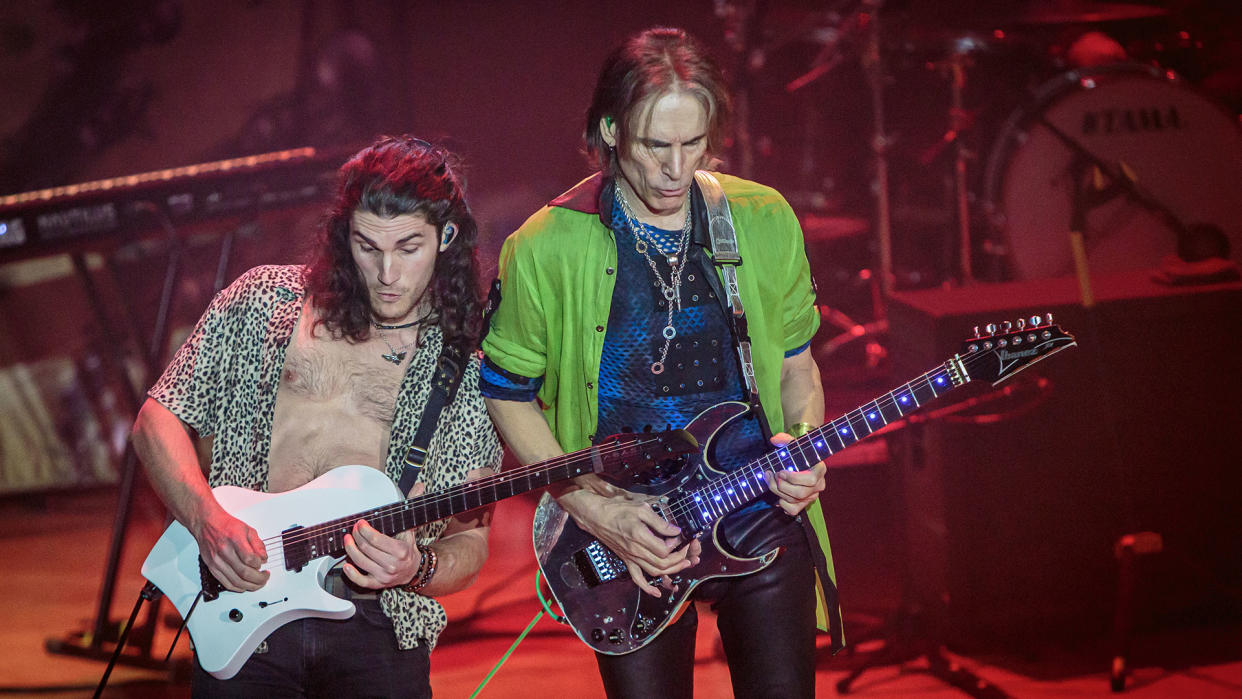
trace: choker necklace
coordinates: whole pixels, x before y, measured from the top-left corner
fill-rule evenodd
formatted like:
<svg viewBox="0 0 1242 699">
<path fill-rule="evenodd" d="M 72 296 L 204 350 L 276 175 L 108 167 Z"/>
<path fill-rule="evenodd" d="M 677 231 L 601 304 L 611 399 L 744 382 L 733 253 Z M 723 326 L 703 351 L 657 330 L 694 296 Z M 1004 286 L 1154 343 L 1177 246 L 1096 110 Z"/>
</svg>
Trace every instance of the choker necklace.
<svg viewBox="0 0 1242 699">
<path fill-rule="evenodd" d="M 405 349 L 418 342 L 418 337 L 408 343 L 395 347 L 390 343 L 384 331 L 404 329 L 423 325 L 431 316 L 433 312 L 430 311 L 423 317 L 405 324 L 393 325 L 385 325 L 374 321 L 370 322 L 378 331 L 379 335 L 389 349 L 389 353 L 381 353 L 381 357 L 395 365 L 399 365 L 409 353 Z"/>
</svg>

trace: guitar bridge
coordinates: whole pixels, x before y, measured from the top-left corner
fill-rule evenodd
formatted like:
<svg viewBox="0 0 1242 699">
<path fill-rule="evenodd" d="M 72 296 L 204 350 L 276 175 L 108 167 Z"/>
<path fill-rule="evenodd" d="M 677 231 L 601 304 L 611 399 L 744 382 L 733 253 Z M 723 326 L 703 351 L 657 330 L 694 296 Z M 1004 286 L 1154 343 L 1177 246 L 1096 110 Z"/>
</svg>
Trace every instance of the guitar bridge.
<svg viewBox="0 0 1242 699">
<path fill-rule="evenodd" d="M 589 585 L 593 586 L 612 581 L 628 574 L 628 570 L 624 562 L 614 553 L 598 541 L 593 541 L 574 554 L 574 563 Z"/>
</svg>

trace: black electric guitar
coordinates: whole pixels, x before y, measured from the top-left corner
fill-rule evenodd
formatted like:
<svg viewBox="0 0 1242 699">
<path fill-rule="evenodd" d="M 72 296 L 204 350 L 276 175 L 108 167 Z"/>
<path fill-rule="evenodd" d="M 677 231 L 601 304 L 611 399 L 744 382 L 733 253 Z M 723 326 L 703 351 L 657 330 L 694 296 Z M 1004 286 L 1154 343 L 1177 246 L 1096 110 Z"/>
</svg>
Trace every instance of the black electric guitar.
<svg viewBox="0 0 1242 699">
<path fill-rule="evenodd" d="M 749 406 L 739 402 L 723 402 L 703 411 L 684 429 L 703 447 L 696 455 L 684 457 L 678 471 L 653 488 L 634 480 L 623 488 L 649 496 L 649 504 L 662 518 L 682 528 L 682 536 L 701 540 L 701 562 L 671 578 L 676 590 L 664 588 L 662 598 L 644 594 L 633 582 L 623 560 L 579 528 L 549 495 L 544 495 L 536 511 L 532 535 L 538 563 L 552 593 L 578 637 L 595 651 L 612 655 L 628 653 L 647 644 L 676 619 L 694 588 L 708 579 L 746 575 L 762 569 L 772 563 L 780 552 L 779 547 L 754 558 L 739 558 L 723 549 L 715 526 L 725 516 L 768 492 L 767 484 L 779 470 L 805 470 L 971 380 L 999 383 L 1051 354 L 1076 344 L 1074 338 L 1052 323 L 1051 315 L 1005 325 L 1004 331 L 976 337 L 964 343 L 960 353 L 922 375 L 727 474 L 713 468 L 713 447 L 722 434 L 748 414 Z"/>
<path fill-rule="evenodd" d="M 254 528 L 267 547 L 268 559 L 262 568 L 272 574 L 261 589 L 247 592 L 226 591 L 201 564 L 197 542 L 184 526 L 175 521 L 155 544 L 142 567 L 142 574 L 168 597 L 186 622 L 199 662 L 205 671 L 223 680 L 235 675 L 261 641 L 281 625 L 304 617 L 343 619 L 354 615 L 354 604 L 327 593 L 322 586 L 328 570 L 345 557 L 344 537 L 361 518 L 389 536 L 592 471 L 609 481 L 626 480 L 642 470 L 658 467 L 663 460 L 698 449 L 698 445 L 682 430 L 654 434 L 617 436 L 590 448 L 408 499 L 382 471 L 366 466 L 339 466 L 295 490 L 271 494 L 230 486 L 217 487 L 212 492 L 225 510 Z"/>
</svg>

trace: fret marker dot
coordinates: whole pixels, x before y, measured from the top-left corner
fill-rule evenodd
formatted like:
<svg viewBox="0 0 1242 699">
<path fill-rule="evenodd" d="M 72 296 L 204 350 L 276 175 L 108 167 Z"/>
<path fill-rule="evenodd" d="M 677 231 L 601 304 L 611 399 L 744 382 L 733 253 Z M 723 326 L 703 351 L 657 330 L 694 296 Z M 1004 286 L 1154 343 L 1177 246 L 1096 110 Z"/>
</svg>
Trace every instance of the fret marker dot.
<svg viewBox="0 0 1242 699">
<path fill-rule="evenodd" d="M 875 412 L 871 412 L 868 416 L 870 420 L 874 420 L 877 418 L 877 414 Z"/>
<path fill-rule="evenodd" d="M 729 495 L 733 495 L 734 493 L 734 489 L 730 488 L 725 492 Z"/>
<path fill-rule="evenodd" d="M 705 511 L 701 513 L 704 520 L 709 520 L 710 518 L 708 512 Z"/>
<path fill-rule="evenodd" d="M 904 395 L 900 397 L 900 402 L 904 403 L 908 403 L 909 401 L 909 397 Z"/>
<path fill-rule="evenodd" d="M 714 498 L 715 501 L 719 501 L 721 500 L 721 496 L 720 495 L 716 495 Z"/>
<path fill-rule="evenodd" d="M 935 381 L 939 384 L 943 384 L 946 382 L 945 381 L 944 377 L 937 377 Z"/>
<path fill-rule="evenodd" d="M 821 440 L 815 442 L 816 447 L 824 447 L 824 442 Z"/>
<path fill-rule="evenodd" d="M 841 435 L 848 435 L 849 433 L 849 429 L 844 427 L 839 429 Z"/>
</svg>

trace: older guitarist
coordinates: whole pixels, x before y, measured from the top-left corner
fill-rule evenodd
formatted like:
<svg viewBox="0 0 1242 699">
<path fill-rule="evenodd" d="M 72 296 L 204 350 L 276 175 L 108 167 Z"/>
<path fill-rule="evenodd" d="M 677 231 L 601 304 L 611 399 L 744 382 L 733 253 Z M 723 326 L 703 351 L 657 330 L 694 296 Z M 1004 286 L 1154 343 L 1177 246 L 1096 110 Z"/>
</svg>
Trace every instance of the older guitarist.
<svg viewBox="0 0 1242 699">
<path fill-rule="evenodd" d="M 717 271 L 707 253 L 707 216 L 694 174 L 721 144 L 730 101 L 719 70 L 695 41 L 678 29 L 650 29 L 631 38 L 607 57 L 585 123 L 586 146 L 602 170 L 538 211 L 507 240 L 501 254 L 499 302 L 484 344 L 483 392 L 497 427 L 520 460 L 527 463 L 585 446 L 612 433 L 679 428 L 708 406 L 727 400 L 749 400 L 748 365 L 739 359 L 739 334 L 730 319 Z M 711 581 L 697 588 L 696 598 L 715 606 L 736 696 L 813 697 L 816 609 L 816 557 L 834 641 L 840 640 L 834 581 L 820 543 L 803 520 L 825 485 L 823 463 L 803 472 L 779 472 L 768 496 L 726 518 L 721 525 L 727 545 L 745 557 L 783 546 L 786 551 L 769 567 L 752 575 Z M 800 228 L 789 206 L 777 192 L 754 182 L 718 175 L 733 215 L 742 262 L 737 275 L 748 324 L 755 385 L 763 408 L 722 451 L 729 469 L 766 450 L 768 428 L 777 443 L 824 422 L 824 404 L 818 369 L 807 348 L 819 324 Z M 627 493 L 585 476 L 559 494 L 558 501 L 580 527 L 618 554 L 641 590 L 656 597 L 665 593 L 646 579 L 677 574 L 698 563 L 699 543 L 680 547 L 679 529 Z M 610 697 L 691 697 L 696 615 L 693 606 L 645 647 L 626 654 L 596 654 L 604 686 Z"/>
</svg>

